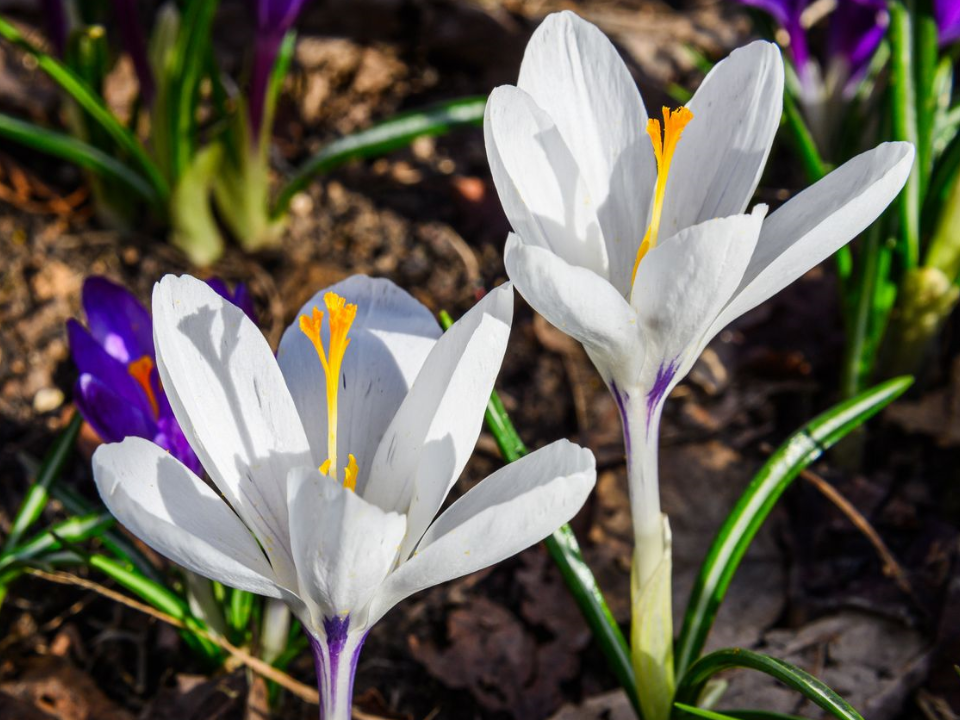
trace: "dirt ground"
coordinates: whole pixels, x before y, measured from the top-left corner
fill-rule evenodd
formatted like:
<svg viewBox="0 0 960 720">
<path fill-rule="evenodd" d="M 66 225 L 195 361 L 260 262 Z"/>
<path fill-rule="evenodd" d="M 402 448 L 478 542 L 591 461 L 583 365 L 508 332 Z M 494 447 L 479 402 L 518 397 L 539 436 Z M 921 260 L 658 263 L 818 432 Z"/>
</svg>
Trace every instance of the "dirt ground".
<svg viewBox="0 0 960 720">
<path fill-rule="evenodd" d="M 709 646 L 741 645 L 782 657 L 822 677 L 871 720 L 955 718 L 960 709 L 960 579 L 956 572 L 960 507 L 960 364 L 954 323 L 920 387 L 825 460 L 786 494 L 735 578 Z M 749 22 L 731 3 L 687 0 L 671 6 L 654 0 L 531 1 L 515 0 L 317 0 L 304 15 L 294 70 L 278 115 L 274 164 L 282 174 L 325 142 L 396 112 L 514 81 L 526 39 L 544 13 L 569 6 L 600 25 L 620 46 L 651 108 L 668 100 L 661 90 L 671 81 L 693 88 L 699 80 L 686 46 L 717 58 L 749 37 Z M 278 249 L 253 257 L 232 249 L 208 273 L 251 286 L 264 331 L 274 345 L 295 311 L 316 290 L 354 272 L 390 277 L 433 309 L 460 314 L 505 277 L 501 256 L 507 227 L 487 170 L 481 131 L 477 129 L 415 143 L 411 149 L 335 171 L 295 199 L 291 224 Z M 392 611 L 371 633 L 358 668 L 356 703 L 362 712 L 386 718 L 620 719 L 630 712 L 543 548 L 534 548 L 494 568 L 419 594 Z M 842 338 L 834 278 L 828 263 L 741 320 L 717 339 L 666 407 L 661 461 L 665 510 L 673 519 L 676 611 L 681 610 L 703 554 L 726 512 L 770 451 L 799 425 L 835 401 Z M 148 300 L 151 287 L 164 273 L 192 270 L 156 233 L 118 235 L 97 225 L 77 171 L 6 144 L 0 146 L 0 531 L 5 531 L 29 481 L 24 459 L 39 457 L 67 419 L 74 375 L 63 324 L 78 313 L 81 282 L 90 273 L 109 275 Z M 28 577 L 15 584 L 0 613 L 0 717 L 9 720 L 129 718 L 192 720 L 262 717 L 262 686 L 240 669 L 208 677 L 169 626 L 87 590 Z M 631 536 L 621 441 L 615 406 L 581 349 L 518 302 L 512 342 L 497 386 L 523 437 L 534 447 L 567 436 L 594 449 L 601 469 L 597 491 L 573 524 L 618 619 L 626 626 Z M 0 110 L 54 122 L 57 93 L 17 53 L 0 43 Z M 746 674 L 732 675 L 723 706 L 761 708 L 818 718 L 819 711 L 780 687 Z M 776 149 L 759 196 L 776 205 L 802 186 L 787 147 Z M 493 439 L 484 434 L 458 493 L 501 464 Z M 886 556 L 823 492 L 824 484 L 843 495 L 886 545 Z M 63 481 L 94 498 L 89 461 L 82 456 L 68 466 Z M 279 718 L 315 718 L 317 709 L 287 695 L 274 713 Z M 223 26 L 246 27 L 242 2 L 224 3 Z M 227 65 L 245 46 L 240 31 L 221 47 Z M 293 676 L 312 683 L 312 665 L 306 654 L 291 666 Z"/>
</svg>

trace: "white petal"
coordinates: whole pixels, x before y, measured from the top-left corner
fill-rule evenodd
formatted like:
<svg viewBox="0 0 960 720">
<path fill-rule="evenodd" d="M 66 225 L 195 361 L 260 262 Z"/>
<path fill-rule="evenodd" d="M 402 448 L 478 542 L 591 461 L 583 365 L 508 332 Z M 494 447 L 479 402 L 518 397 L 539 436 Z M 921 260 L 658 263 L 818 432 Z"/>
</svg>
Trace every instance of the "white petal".
<svg viewBox="0 0 960 720">
<path fill-rule="evenodd" d="M 154 329 L 159 373 L 172 408 L 185 435 L 213 482 L 265 548 L 277 575 L 285 585 L 295 582 L 289 546 L 285 479 L 290 469 L 311 464 L 308 443 L 295 407 L 273 354 L 260 331 L 240 309 L 223 299 L 206 284 L 189 276 L 167 276 L 155 286 L 153 297 Z"/>
<path fill-rule="evenodd" d="M 780 50 L 772 43 L 758 41 L 735 51 L 715 66 L 705 79 L 688 106 L 694 116 L 684 131 L 675 153 L 670 170 L 660 235 L 664 237 L 709 219 L 743 213 L 753 195 L 766 163 L 781 118 L 784 74 Z"/>
<path fill-rule="evenodd" d="M 592 198 L 576 163 L 552 119 L 523 91 L 511 86 L 500 86 L 493 91 L 486 106 L 484 124 L 485 142 L 492 175 L 505 211 L 513 229 L 530 243 L 549 248 L 572 264 L 589 268 L 601 274 L 606 272 L 607 265 L 605 245 L 596 212 L 596 200 Z"/>
<path fill-rule="evenodd" d="M 395 562 L 406 527 L 406 518 L 396 513 L 385 513 L 333 479 L 323 476 L 314 468 L 301 468 L 290 472 L 289 483 L 291 538 L 302 595 L 315 614 L 312 619 L 317 632 L 322 626 L 322 619 L 363 612 Z M 352 618 L 352 624 L 362 623 L 362 618 Z"/>
<path fill-rule="evenodd" d="M 523 550 L 545 538 L 574 516 L 585 502 L 596 481 L 595 461 L 591 452 L 562 439 L 502 468 L 473 488 L 444 512 L 428 530 L 414 555 L 388 577 L 371 607 L 371 622 L 379 618 L 399 601 L 418 591 L 490 566 Z"/>
<path fill-rule="evenodd" d="M 357 491 L 362 494 L 379 441 L 413 383 L 441 331 L 432 313 L 417 300 L 389 280 L 353 276 L 318 293 L 302 307 L 282 337 L 277 356 L 278 361 L 310 442 L 314 467 L 322 465 L 328 456 L 327 407 L 324 372 L 312 343 L 299 329 L 299 316 L 310 314 L 314 306 L 326 313 L 323 295 L 331 290 L 358 306 L 357 314 L 349 333 L 350 343 L 345 355 L 338 399 L 338 458 L 346 460 L 348 453 L 354 454 L 359 464 Z M 324 324 L 324 338 L 328 342 L 329 325 Z"/>
<path fill-rule="evenodd" d="M 909 175 L 914 157 L 912 144 L 900 142 L 883 144 L 852 159 L 820 181 L 792 199 L 772 214 L 764 223 L 757 246 L 738 291 L 711 328 L 711 337 L 736 318 L 768 299 L 839 249 L 869 226 L 898 195 Z"/>
<path fill-rule="evenodd" d="M 191 571 L 233 587 L 272 597 L 281 597 L 274 574 L 255 538 L 237 516 L 215 492 L 168 452 L 145 439 L 130 436 L 121 443 L 101 445 L 93 455 L 94 477 L 103 502 L 114 516 L 135 535 L 158 552 Z"/>
<path fill-rule="evenodd" d="M 493 290 L 442 336 L 425 362 L 421 372 L 386 433 L 376 454 L 370 479 L 364 497 L 382 508 L 408 513 L 408 526 L 401 557 L 405 557 L 420 539 L 471 455 L 481 429 L 484 411 L 504 356 L 512 321 L 513 307 L 513 286 L 508 283 Z"/>
<path fill-rule="evenodd" d="M 648 206 L 656 179 L 656 166 L 651 145 L 645 131 L 647 114 L 635 83 L 615 47 L 598 28 L 569 11 L 549 15 L 536 30 L 527 46 L 517 86 L 529 94 L 554 122 L 584 177 L 599 217 L 610 258 L 610 279 L 626 295 L 635 254 L 646 230 Z"/>
<path fill-rule="evenodd" d="M 695 359 L 700 340 L 738 287 L 756 246 L 766 208 L 762 205 L 751 215 L 740 215 L 712 220 L 687 228 L 650 251 L 641 262 L 637 273 L 632 300 L 640 322 L 647 354 L 641 386 L 648 387 L 652 384 L 648 373 L 657 373 L 660 367 L 673 367 L 676 382 L 684 376 Z"/>
<path fill-rule="evenodd" d="M 642 358 L 636 314 L 627 302 L 609 282 L 588 270 L 570 265 L 547 250 L 525 244 L 517 235 L 510 235 L 505 248 L 505 265 L 508 274 L 520 293 L 532 307 L 557 328 L 582 343 L 606 380 L 616 376 L 632 376 L 639 368 Z"/>
</svg>

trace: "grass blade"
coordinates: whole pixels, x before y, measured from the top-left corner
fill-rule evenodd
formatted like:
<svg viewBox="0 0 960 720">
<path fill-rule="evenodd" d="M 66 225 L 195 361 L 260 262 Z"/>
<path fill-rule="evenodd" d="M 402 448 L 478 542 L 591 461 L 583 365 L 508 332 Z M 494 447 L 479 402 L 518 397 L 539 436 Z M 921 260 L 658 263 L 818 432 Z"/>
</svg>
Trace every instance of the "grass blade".
<svg viewBox="0 0 960 720">
<path fill-rule="evenodd" d="M 674 704 L 675 709 L 680 711 L 673 714 L 681 718 L 688 715 L 701 718 L 705 720 L 735 720 L 735 718 L 726 714 L 678 702 Z"/>
<path fill-rule="evenodd" d="M 693 706 L 706 682 L 717 673 L 730 668 L 746 668 L 765 673 L 798 692 L 839 720 L 863 720 L 859 713 L 834 691 L 821 681 L 789 663 L 758 653 L 744 649 L 732 648 L 717 651 L 703 657 L 691 666 L 678 685 L 676 703 Z"/>
<path fill-rule="evenodd" d="M 465 125 L 478 125 L 482 122 L 486 97 L 468 97 L 446 102 L 424 109 L 401 114 L 368 129 L 339 139 L 329 144 L 305 162 L 279 193 L 272 211 L 274 219 L 285 214 L 294 195 L 307 187 L 317 175 L 324 174 L 352 160 L 379 156 L 408 145 L 419 137 L 440 135 Z"/>
<path fill-rule="evenodd" d="M 816 417 L 784 442 L 755 476 L 720 529 L 702 565 L 690 597 L 675 654 L 677 677 L 683 676 L 701 653 L 719 608 L 739 564 L 753 539 L 781 495 L 797 476 L 826 450 L 898 397 L 910 386 L 913 378 L 901 377 L 884 382 L 836 406 Z"/>
<path fill-rule="evenodd" d="M 917 113 L 913 66 L 913 39 L 911 29 L 912 23 L 909 11 L 901 2 L 895 0 L 889 4 L 890 19 L 889 34 L 891 49 L 891 58 L 889 99 L 894 140 L 907 141 L 918 147 Z M 903 191 L 899 196 L 900 218 L 900 252 L 905 269 L 915 268 L 919 263 L 920 247 L 919 227 L 920 219 L 920 164 L 915 162 Z"/>
<path fill-rule="evenodd" d="M 68 135 L 34 125 L 5 114 L 0 113 L 0 135 L 21 145 L 67 161 L 92 172 L 102 178 L 116 180 L 126 185 L 154 206 L 160 207 L 160 199 L 155 190 L 142 176 L 111 156 L 95 147 Z"/>
<path fill-rule="evenodd" d="M 79 413 L 75 413 L 67 426 L 55 441 L 42 462 L 35 481 L 31 485 L 13 521 L 10 532 L 3 546 L 4 553 L 16 547 L 26 530 L 39 518 L 49 499 L 51 486 L 59 477 L 76 441 L 82 422 Z"/>
<path fill-rule="evenodd" d="M 550 556 L 558 566 L 564 581 L 577 603 L 615 676 L 627 695 L 638 717 L 642 717 L 634 672 L 628 645 L 589 567 L 584 560 L 575 534 L 569 525 L 564 525 L 544 541 Z M 485 412 L 485 422 L 493 435 L 506 462 L 514 462 L 527 454 L 528 450 L 516 430 L 497 393 L 493 392 Z M 445 312 L 440 312 L 440 323 L 446 331 L 453 323 L 451 316 Z"/>
<path fill-rule="evenodd" d="M 114 517 L 105 511 L 69 518 L 45 530 L 0 556 L 0 570 L 4 570 L 14 564 L 24 562 L 47 552 L 59 550 L 67 543 L 77 543 L 99 535 L 114 523 Z"/>
<path fill-rule="evenodd" d="M 0 17 L 0 36 L 29 54 L 35 58 L 39 67 L 50 77 L 108 133 L 120 147 L 134 158 L 153 187 L 156 195 L 164 200 L 169 194 L 169 188 L 158 167 L 150 158 L 144 148 L 131 131 L 119 122 L 95 93 L 72 71 L 55 58 L 32 45 L 12 24 Z"/>
<path fill-rule="evenodd" d="M 177 181 L 191 163 L 195 148 L 197 99 L 200 83 L 207 60 L 213 19 L 219 3 L 215 0 L 192 0 L 187 6 L 180 26 L 173 57 L 173 98 L 171 103 L 172 149 L 172 179 Z"/>
<path fill-rule="evenodd" d="M 126 536 L 115 528 L 109 528 L 99 537 L 103 546 L 119 559 L 125 562 L 153 581 L 162 584 L 163 580 L 156 568 L 136 546 L 128 540 Z M 54 485 L 51 489 L 51 493 L 64 507 L 67 511 L 75 515 L 85 515 L 93 513 L 102 507 L 90 502 L 70 487 L 65 485 Z"/>
</svg>

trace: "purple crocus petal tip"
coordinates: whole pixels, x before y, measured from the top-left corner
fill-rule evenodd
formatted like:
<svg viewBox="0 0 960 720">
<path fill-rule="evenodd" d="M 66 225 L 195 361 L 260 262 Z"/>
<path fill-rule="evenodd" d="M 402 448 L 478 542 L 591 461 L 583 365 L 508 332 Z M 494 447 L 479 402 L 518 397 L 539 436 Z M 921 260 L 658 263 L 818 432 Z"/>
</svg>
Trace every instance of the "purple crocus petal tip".
<svg viewBox="0 0 960 720">
<path fill-rule="evenodd" d="M 847 66 L 851 82 L 856 83 L 861 79 L 886 32 L 890 20 L 885 0 L 838 0 L 837 7 L 829 18 L 829 30 L 828 47 L 831 60 L 841 61 Z"/>
<path fill-rule="evenodd" d="M 283 35 L 293 24 L 307 0 L 257 0 L 257 28 L 260 33 L 276 34 Z"/>
<path fill-rule="evenodd" d="M 942 45 L 950 44 L 960 39 L 960 0 L 934 0 L 934 13 L 939 33 L 939 38 Z"/>
<path fill-rule="evenodd" d="M 264 118 L 267 88 L 281 43 L 285 35 L 290 29 L 305 4 L 306 0 L 257 0 L 257 31 L 254 50 L 254 57 L 247 103 L 251 142 L 256 146 L 259 142 Z"/>
<path fill-rule="evenodd" d="M 152 440 L 156 433 L 156 426 L 150 417 L 139 407 L 121 396 L 99 379 L 90 374 L 82 374 L 77 380 L 74 390 L 74 403 L 83 418 L 104 442 L 118 442 L 129 436 L 141 437 Z"/>
<path fill-rule="evenodd" d="M 141 302 L 126 288 L 101 276 L 91 276 L 85 280 L 82 292 L 82 302 L 91 334 L 106 351 L 120 362 L 127 363 L 144 356 L 155 358 L 151 316 Z"/>
</svg>

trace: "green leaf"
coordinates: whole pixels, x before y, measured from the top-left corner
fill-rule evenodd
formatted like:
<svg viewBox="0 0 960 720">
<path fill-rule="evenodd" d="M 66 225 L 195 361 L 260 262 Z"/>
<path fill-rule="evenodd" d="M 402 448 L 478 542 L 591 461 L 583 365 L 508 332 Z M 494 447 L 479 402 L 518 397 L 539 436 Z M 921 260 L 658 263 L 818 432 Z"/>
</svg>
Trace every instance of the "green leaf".
<svg viewBox="0 0 960 720">
<path fill-rule="evenodd" d="M 938 224 L 944 205 L 948 202 L 956 180 L 960 173 L 960 133 L 957 133 L 949 143 L 938 160 L 929 184 L 923 212 L 924 227 L 931 230 Z M 931 257 L 934 245 L 927 250 L 926 264 L 936 264 L 940 261 Z"/>
<path fill-rule="evenodd" d="M 917 120 L 917 99 L 914 81 L 914 47 L 911 29 L 912 23 L 910 13 L 899 0 L 889 2 L 890 22 L 888 34 L 891 46 L 891 57 L 889 98 L 894 140 L 911 142 L 917 148 L 919 143 Z M 900 218 L 900 255 L 905 269 L 917 267 L 920 255 L 920 164 L 915 162 L 905 187 L 899 196 Z"/>
<path fill-rule="evenodd" d="M 566 524 L 544 541 L 549 554 L 559 568 L 562 578 L 576 601 L 605 657 L 610 668 L 627 695 L 638 717 L 642 717 L 638 693 L 628 645 L 608 606 L 592 572 L 584 560 L 575 534 L 570 525 Z M 497 393 L 493 392 L 485 412 L 485 422 L 493 435 L 506 462 L 514 462 L 527 454 L 528 450 L 516 430 Z M 441 310 L 440 317 L 441 326 L 446 330 L 452 326 L 454 319 L 446 312 Z"/>
<path fill-rule="evenodd" d="M 912 384 L 912 377 L 899 377 L 882 383 L 851 399 L 837 405 L 813 419 L 784 442 L 755 476 L 718 532 L 701 567 L 690 597 L 675 654 L 677 676 L 683 676 L 701 653 L 717 613 L 738 566 L 753 539 L 781 495 L 798 475 L 825 451 L 901 395 Z"/>
<path fill-rule="evenodd" d="M 689 706 L 694 704 L 707 681 L 717 673 L 732 668 L 746 668 L 763 672 L 800 693 L 839 720 L 864 720 L 842 697 L 821 681 L 802 670 L 784 661 L 745 649 L 734 648 L 715 651 L 701 658 L 690 667 L 679 683 L 675 703 Z"/>
<path fill-rule="evenodd" d="M 793 96 L 787 91 L 784 95 L 784 116 L 786 124 L 792 135 L 795 148 L 800 159 L 809 183 L 813 184 L 824 178 L 829 171 L 827 164 L 823 161 L 814 139 Z"/>
<path fill-rule="evenodd" d="M 920 198 L 924 196 L 930 177 L 936 125 L 936 114 L 938 102 L 937 89 L 938 53 L 938 28 L 929 3 L 920 3 L 921 10 L 915 13 L 915 80 L 917 111 L 916 115 L 917 127 L 917 160 Z"/>
<path fill-rule="evenodd" d="M 732 716 L 706 709 L 682 703 L 674 703 L 674 707 L 681 712 L 674 715 L 681 717 L 685 715 L 690 715 L 708 720 L 736 720 Z"/>
<path fill-rule="evenodd" d="M 196 147 L 196 116 L 200 83 L 207 60 L 213 19 L 219 4 L 218 0 L 191 0 L 184 11 L 172 57 L 171 96 L 169 100 L 171 115 L 172 179 L 176 182 L 190 166 Z"/>
<path fill-rule="evenodd" d="M 262 151 L 266 153 L 272 130 L 275 111 L 278 100 L 292 61 L 296 44 L 296 31 L 289 31 L 285 36 L 278 50 L 277 56 L 269 78 L 267 90 L 264 102 L 263 117 L 261 127 L 261 135 L 259 142 Z"/>
<path fill-rule="evenodd" d="M 100 541 L 112 554 L 156 583 L 163 583 L 162 578 L 155 567 L 146 557 L 125 535 L 114 528 L 108 528 L 100 537 Z M 51 487 L 51 495 L 59 501 L 67 511 L 75 515 L 87 515 L 102 509 L 102 505 L 96 505 L 85 498 L 67 485 L 57 484 Z"/>
<path fill-rule="evenodd" d="M 57 438 L 45 457 L 37 474 L 36 480 L 32 483 L 13 521 L 10 532 L 3 545 L 3 551 L 7 552 L 18 544 L 24 533 L 39 518 L 49 499 L 51 485 L 59 478 L 64 466 L 74 447 L 82 422 L 79 413 L 75 413 L 67 426 Z"/>
<path fill-rule="evenodd" d="M 781 713 L 759 710 L 724 710 L 726 715 L 737 720 L 806 720 L 797 716 Z"/>
<path fill-rule="evenodd" d="M 0 556 L 0 571 L 16 563 L 22 563 L 48 552 L 62 549 L 65 543 L 77 543 L 99 535 L 114 524 L 114 517 L 107 512 L 99 512 L 76 517 L 71 517 L 36 535 Z"/>
<path fill-rule="evenodd" d="M 144 148 L 131 131 L 119 122 L 102 101 L 76 74 L 55 58 L 32 45 L 12 24 L 0 17 L 0 36 L 29 54 L 35 58 L 39 68 L 49 76 L 108 133 L 119 146 L 133 157 L 160 198 L 165 198 L 169 195 L 170 189 L 155 163 L 150 158 Z"/>
<path fill-rule="evenodd" d="M 111 156 L 95 147 L 68 135 L 34 125 L 4 114 L 0 113 L 0 136 L 30 148 L 72 163 L 103 178 L 119 181 L 134 191 L 154 206 L 162 208 L 161 200 L 153 186 L 139 174 Z"/>
<path fill-rule="evenodd" d="M 478 125 L 482 122 L 486 97 L 468 97 L 446 102 L 425 109 L 401 114 L 368 129 L 339 139 L 329 144 L 305 162 L 280 192 L 274 204 L 273 214 L 275 218 L 285 214 L 294 195 L 307 187 L 317 175 L 327 173 L 351 160 L 376 157 L 408 145 L 419 137 L 441 135 L 463 126 Z"/>
<path fill-rule="evenodd" d="M 222 255 L 224 244 L 212 207 L 212 185 L 222 167 L 223 146 L 217 143 L 206 146 L 195 154 L 180 176 L 170 199 L 171 235 L 172 244 L 182 250 L 194 264 L 203 267 L 211 264 Z"/>
<path fill-rule="evenodd" d="M 711 720 L 806 720 L 800 717 L 781 713 L 758 710 L 724 710 L 722 713 L 681 703 L 674 703 L 675 708 L 681 712 L 674 712 L 674 717 L 681 718 L 687 714 Z"/>
</svg>

